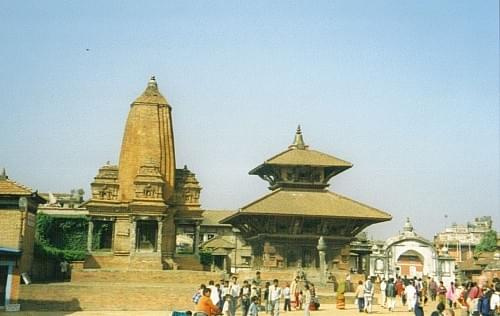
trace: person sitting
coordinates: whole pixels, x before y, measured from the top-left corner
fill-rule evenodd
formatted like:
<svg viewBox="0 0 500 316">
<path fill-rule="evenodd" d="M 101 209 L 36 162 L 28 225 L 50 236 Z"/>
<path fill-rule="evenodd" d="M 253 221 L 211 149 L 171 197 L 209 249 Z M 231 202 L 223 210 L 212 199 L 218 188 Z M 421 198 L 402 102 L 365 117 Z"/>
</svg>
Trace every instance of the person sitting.
<svg viewBox="0 0 500 316">
<path fill-rule="evenodd" d="M 203 312 L 206 316 L 213 316 L 217 315 L 220 311 L 218 307 L 214 305 L 210 297 L 211 295 L 211 290 L 210 288 L 207 288 L 203 289 L 203 295 L 200 299 L 196 307 L 196 311 L 195 315 L 203 316 Z"/>
</svg>

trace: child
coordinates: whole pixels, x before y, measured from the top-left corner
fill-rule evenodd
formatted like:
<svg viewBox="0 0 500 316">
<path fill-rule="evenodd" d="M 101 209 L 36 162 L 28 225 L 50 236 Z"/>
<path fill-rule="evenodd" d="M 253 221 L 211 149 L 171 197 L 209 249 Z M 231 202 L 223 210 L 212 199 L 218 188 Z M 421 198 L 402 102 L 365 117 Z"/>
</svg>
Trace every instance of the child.
<svg viewBox="0 0 500 316">
<path fill-rule="evenodd" d="M 258 302 L 258 298 L 257 296 L 253 296 L 251 299 L 251 304 L 248 310 L 248 312 L 247 316 L 258 316 L 258 309 L 259 311 Z"/>
<path fill-rule="evenodd" d="M 231 316 L 230 306 L 231 304 L 232 298 L 230 294 L 226 294 L 226 295 L 224 298 L 224 302 L 222 310 L 222 314 L 225 316 Z"/>
<path fill-rule="evenodd" d="M 300 291 L 298 297 L 298 309 L 301 310 L 303 306 L 303 291 Z"/>
<path fill-rule="evenodd" d="M 288 283 L 286 283 L 286 285 L 284 289 L 283 288 L 284 306 L 284 311 L 291 311 L 291 307 L 290 303 L 291 297 L 291 293 L 290 288 Z"/>
</svg>

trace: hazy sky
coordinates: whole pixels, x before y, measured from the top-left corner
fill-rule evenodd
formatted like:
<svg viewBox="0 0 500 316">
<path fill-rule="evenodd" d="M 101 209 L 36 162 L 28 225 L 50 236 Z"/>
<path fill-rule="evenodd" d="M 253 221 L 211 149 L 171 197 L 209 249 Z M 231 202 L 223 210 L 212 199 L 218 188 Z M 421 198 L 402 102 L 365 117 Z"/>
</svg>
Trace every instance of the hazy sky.
<svg viewBox="0 0 500 316">
<path fill-rule="evenodd" d="M 177 166 L 187 165 L 196 174 L 203 187 L 202 202 L 206 209 L 237 209 L 267 193 L 267 183 L 255 176 L 249 176 L 248 171 L 287 147 L 292 141 L 297 124 L 301 123 L 306 143 L 312 148 L 352 162 L 354 167 L 332 179 L 329 189 L 392 214 L 392 222 L 372 226 L 369 233 L 379 239 L 396 234 L 409 216 L 417 232 L 429 238 L 453 222 L 464 223 L 476 216 L 492 215 L 497 231 L 500 227 L 499 116 L 499 1 L 345 1 L 0 1 L 0 8 L 0 167 L 5 167 L 10 178 L 44 192 L 68 192 L 73 188 L 83 188 L 87 193 L 98 168 L 108 160 L 117 164 L 126 117 L 131 103 L 144 89 L 151 74 L 155 74 L 161 91 L 172 104 Z"/>
</svg>

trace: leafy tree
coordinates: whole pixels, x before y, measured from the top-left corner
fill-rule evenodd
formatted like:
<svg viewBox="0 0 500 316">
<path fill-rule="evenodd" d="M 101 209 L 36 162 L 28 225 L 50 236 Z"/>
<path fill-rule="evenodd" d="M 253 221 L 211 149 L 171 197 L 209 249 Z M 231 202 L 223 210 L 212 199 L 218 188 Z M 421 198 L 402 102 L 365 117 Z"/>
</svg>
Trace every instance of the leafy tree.
<svg viewBox="0 0 500 316">
<path fill-rule="evenodd" d="M 495 230 L 490 230 L 482 237 L 479 243 L 475 248 L 475 253 L 477 254 L 481 252 L 491 252 L 496 250 L 497 244 L 497 234 Z"/>
</svg>

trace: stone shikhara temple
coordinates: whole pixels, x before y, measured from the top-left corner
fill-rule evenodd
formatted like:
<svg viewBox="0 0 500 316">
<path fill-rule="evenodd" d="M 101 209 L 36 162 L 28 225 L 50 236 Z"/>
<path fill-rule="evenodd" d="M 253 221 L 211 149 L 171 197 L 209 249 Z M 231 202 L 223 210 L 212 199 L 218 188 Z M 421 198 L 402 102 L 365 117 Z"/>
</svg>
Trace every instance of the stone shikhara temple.
<svg viewBox="0 0 500 316">
<path fill-rule="evenodd" d="M 180 233 L 188 233 L 194 239 L 192 256 L 196 257 L 200 239 L 200 224 L 204 217 L 199 200 L 201 188 L 194 174 L 186 168 L 176 169 L 171 107 L 158 90 L 156 79 L 152 77 L 145 91 L 132 103 L 125 129 L 118 166 L 108 164 L 100 168 L 98 173 L 91 185 L 92 197 L 84 205 L 88 210 L 90 219 L 88 245 L 89 254 L 85 263 L 86 268 L 98 268 L 107 267 L 129 269 L 176 269 L 181 256 L 176 253 L 176 240 Z M 241 236 L 252 248 L 252 258 L 248 268 L 280 269 L 301 267 L 315 269 L 321 266 L 333 270 L 349 268 L 349 244 L 356 235 L 371 224 L 391 220 L 391 215 L 327 190 L 328 182 L 336 175 L 352 167 L 351 163 L 309 148 L 305 143 L 299 126 L 292 145 L 286 150 L 276 155 L 249 172 L 253 175 L 258 175 L 269 183 L 270 193 L 245 206 L 219 222 L 239 229 Z"/>
<path fill-rule="evenodd" d="M 152 77 L 145 91 L 132 103 L 126 124 L 118 166 L 108 164 L 100 168 L 91 187 L 92 198 L 84 204 L 88 210 L 90 218 L 88 245 L 89 255 L 85 263 L 86 267 L 101 267 L 159 269 L 175 268 L 176 264 L 173 259 L 176 246 L 176 230 L 185 227 L 194 232 L 194 244 L 199 244 L 196 239 L 202 218 L 199 199 L 201 188 L 194 174 L 186 168 L 176 170 L 171 108 L 166 98 L 162 96 L 158 89 L 156 79 Z"/>
</svg>

